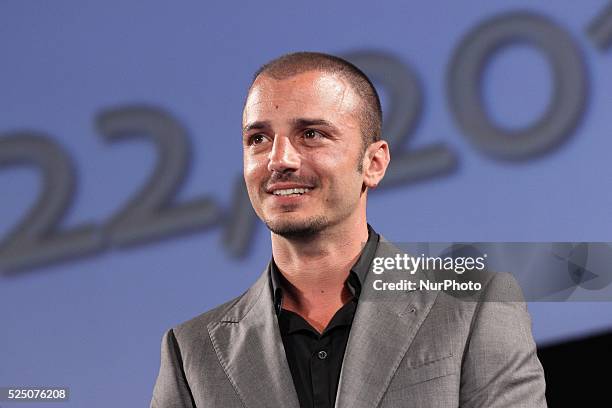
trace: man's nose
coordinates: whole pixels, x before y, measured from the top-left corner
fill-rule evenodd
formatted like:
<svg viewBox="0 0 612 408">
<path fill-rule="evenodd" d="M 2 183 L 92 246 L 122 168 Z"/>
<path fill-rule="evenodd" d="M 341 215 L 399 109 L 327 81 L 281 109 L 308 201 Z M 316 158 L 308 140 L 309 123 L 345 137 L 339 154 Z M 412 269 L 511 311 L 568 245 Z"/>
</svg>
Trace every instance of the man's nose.
<svg viewBox="0 0 612 408">
<path fill-rule="evenodd" d="M 300 165 L 300 159 L 299 154 L 292 144 L 290 139 L 286 136 L 276 135 L 274 138 L 272 149 L 269 155 L 268 170 L 271 172 L 275 171 L 280 172 L 284 172 L 288 170 L 297 170 Z"/>
</svg>

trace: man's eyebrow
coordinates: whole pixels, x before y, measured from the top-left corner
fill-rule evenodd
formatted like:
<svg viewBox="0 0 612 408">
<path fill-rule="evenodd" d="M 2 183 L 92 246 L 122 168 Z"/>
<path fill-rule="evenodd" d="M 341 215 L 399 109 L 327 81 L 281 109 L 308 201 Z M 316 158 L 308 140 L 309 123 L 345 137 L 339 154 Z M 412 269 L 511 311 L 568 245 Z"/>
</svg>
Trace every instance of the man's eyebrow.
<svg viewBox="0 0 612 408">
<path fill-rule="evenodd" d="M 295 128 L 303 128 L 313 126 L 324 126 L 336 131 L 338 130 L 337 127 L 330 122 L 324 119 L 297 118 L 292 120 L 292 123 Z M 271 126 L 269 121 L 258 121 L 245 125 L 243 128 L 243 134 L 253 130 L 260 130 L 270 128 Z"/>
<path fill-rule="evenodd" d="M 336 131 L 338 130 L 335 125 L 328 121 L 323 119 L 312 119 L 302 118 L 298 118 L 293 120 L 293 125 L 297 128 L 301 128 L 313 126 L 324 126 Z"/>
<path fill-rule="evenodd" d="M 267 121 L 258 121 L 248 124 L 243 127 L 243 132 L 245 133 L 252 130 L 259 130 L 263 129 L 268 128 L 270 127 L 270 123 Z"/>
</svg>

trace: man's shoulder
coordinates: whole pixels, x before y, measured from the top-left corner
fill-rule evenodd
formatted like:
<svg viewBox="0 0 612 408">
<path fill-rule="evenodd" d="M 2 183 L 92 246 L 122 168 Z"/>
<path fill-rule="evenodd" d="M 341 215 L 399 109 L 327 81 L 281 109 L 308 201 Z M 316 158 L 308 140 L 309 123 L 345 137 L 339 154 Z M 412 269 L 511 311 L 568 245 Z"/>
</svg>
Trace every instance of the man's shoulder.
<svg viewBox="0 0 612 408">
<path fill-rule="evenodd" d="M 264 288 L 268 286 L 268 276 L 265 269 L 256 282 L 240 295 L 224 303 L 198 315 L 173 327 L 172 330 L 178 338 L 191 338 L 203 335 L 208 332 L 208 328 L 210 324 L 223 321 L 234 322 L 239 321 L 246 315 L 261 296 Z"/>
<path fill-rule="evenodd" d="M 451 279 L 446 279 L 438 277 L 432 278 L 434 274 L 426 273 L 427 277 L 444 285 L 441 292 L 445 294 L 447 301 L 453 301 L 458 304 L 476 304 L 486 302 L 517 302 L 524 303 L 525 300 L 522 289 L 517 280 L 510 272 L 502 272 L 483 270 L 481 271 L 474 271 L 461 275 L 450 275 Z"/>
<path fill-rule="evenodd" d="M 226 302 L 200 314 L 175 326 L 172 329 L 176 335 L 182 337 L 200 333 L 207 330 L 207 326 L 211 323 L 220 321 L 245 295 L 247 292 L 244 293 Z"/>
</svg>

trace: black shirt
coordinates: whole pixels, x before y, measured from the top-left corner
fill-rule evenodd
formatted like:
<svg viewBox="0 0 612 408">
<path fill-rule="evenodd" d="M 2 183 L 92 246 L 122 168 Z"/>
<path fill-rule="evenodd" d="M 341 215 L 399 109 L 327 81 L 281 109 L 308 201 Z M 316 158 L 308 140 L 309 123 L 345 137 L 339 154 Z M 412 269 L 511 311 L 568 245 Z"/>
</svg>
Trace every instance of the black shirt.
<svg viewBox="0 0 612 408">
<path fill-rule="evenodd" d="M 282 308 L 283 293 L 280 272 L 272 259 L 270 263 L 270 281 L 275 309 L 286 356 L 301 408 L 334 407 L 343 358 L 362 286 L 378 245 L 379 236 L 368 224 L 368 240 L 357 261 L 353 266 L 345 283 L 354 297 L 339 309 L 321 334 L 299 315 L 291 311 Z"/>
</svg>

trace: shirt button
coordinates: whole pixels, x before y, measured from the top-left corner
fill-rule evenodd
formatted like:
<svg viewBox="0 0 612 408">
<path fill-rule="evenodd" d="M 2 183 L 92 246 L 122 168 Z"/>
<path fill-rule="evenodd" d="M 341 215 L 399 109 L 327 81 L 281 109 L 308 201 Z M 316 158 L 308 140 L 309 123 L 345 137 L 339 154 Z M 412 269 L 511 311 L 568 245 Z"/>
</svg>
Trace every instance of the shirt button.
<svg viewBox="0 0 612 408">
<path fill-rule="evenodd" d="M 323 360 L 327 358 L 328 354 L 326 351 L 322 350 L 318 352 L 317 355 L 320 360 Z"/>
</svg>

